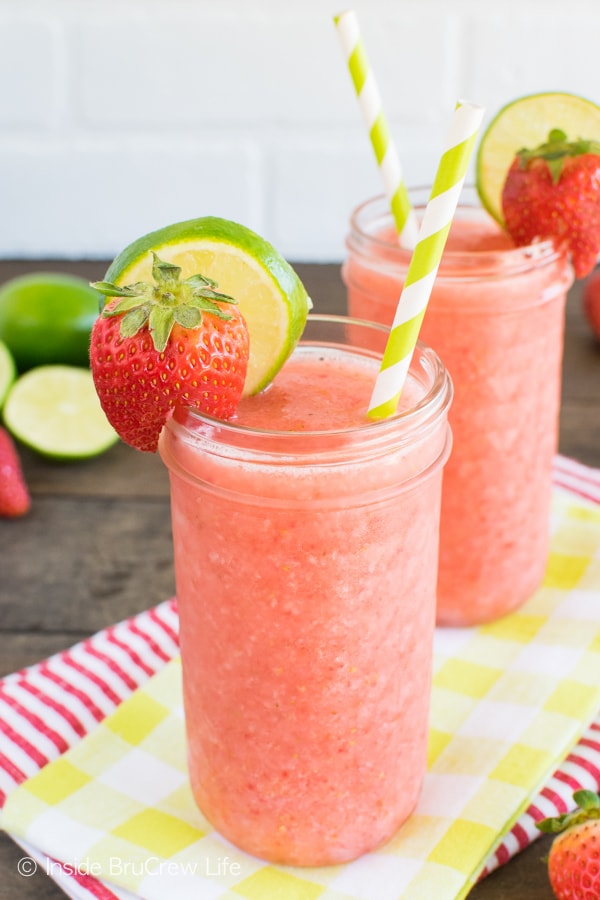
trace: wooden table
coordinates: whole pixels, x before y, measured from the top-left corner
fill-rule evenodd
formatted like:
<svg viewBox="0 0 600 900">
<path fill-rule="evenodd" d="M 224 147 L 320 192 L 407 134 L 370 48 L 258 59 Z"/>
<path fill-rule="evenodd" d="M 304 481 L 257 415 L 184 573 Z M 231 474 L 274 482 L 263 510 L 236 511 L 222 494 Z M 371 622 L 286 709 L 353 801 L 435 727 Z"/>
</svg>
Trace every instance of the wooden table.
<svg viewBox="0 0 600 900">
<path fill-rule="evenodd" d="M 23 466 L 33 497 L 32 513 L 20 520 L 0 520 L 0 676 L 38 661 L 115 622 L 162 601 L 174 593 L 167 474 L 158 457 L 117 445 L 102 456 L 81 464 L 55 464 L 23 450 Z M 600 348 L 581 317 L 580 286 L 573 288 L 568 301 L 560 451 L 593 466 L 600 466 Z M 553 897 L 541 858 L 548 850 L 548 839 L 542 839 L 471 891 L 471 900 L 500 900 L 526 897 L 530 900 L 549 900 Z M 0 900 L 49 899 L 65 896 L 43 873 L 26 879 L 17 873 L 17 862 L 23 854 L 4 834 L 0 834 Z M 345 294 L 337 265 L 300 265 L 296 266 L 319 312 L 345 312 Z M 0 262 L 0 282 L 23 272 L 47 269 L 75 272 L 90 280 L 103 276 L 105 263 Z"/>
</svg>

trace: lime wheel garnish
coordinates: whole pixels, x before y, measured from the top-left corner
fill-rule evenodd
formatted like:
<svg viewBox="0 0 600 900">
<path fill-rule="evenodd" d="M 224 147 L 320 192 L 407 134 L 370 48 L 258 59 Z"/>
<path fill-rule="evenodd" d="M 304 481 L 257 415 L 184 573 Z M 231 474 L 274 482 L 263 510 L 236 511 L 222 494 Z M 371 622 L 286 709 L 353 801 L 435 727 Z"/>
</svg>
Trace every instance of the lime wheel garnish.
<svg viewBox="0 0 600 900">
<path fill-rule="evenodd" d="M 502 192 L 507 173 L 518 151 L 524 148 L 536 147 L 544 142 L 551 130 L 560 129 L 572 140 L 583 138 L 600 141 L 600 107 L 588 100 L 569 93 L 553 93 L 549 92 L 521 97 L 504 106 L 487 127 L 480 141 L 476 162 L 476 186 L 482 204 L 499 223 L 503 225 Z"/>
</svg>

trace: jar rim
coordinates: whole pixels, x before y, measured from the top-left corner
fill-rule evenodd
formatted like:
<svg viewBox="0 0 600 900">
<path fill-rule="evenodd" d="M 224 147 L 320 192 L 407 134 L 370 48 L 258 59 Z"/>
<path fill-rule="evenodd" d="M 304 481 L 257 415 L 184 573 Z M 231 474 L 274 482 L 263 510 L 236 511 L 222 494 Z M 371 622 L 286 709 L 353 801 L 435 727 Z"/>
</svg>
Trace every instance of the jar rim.
<svg viewBox="0 0 600 900">
<path fill-rule="evenodd" d="M 436 352 L 419 340 L 411 364 L 410 372 L 420 371 L 419 383 L 423 383 L 423 378 L 428 377 L 429 384 L 425 392 L 415 404 L 385 419 L 373 420 L 346 428 L 298 431 L 257 428 L 239 424 L 232 420 L 221 420 L 191 408 L 176 412 L 167 423 L 167 427 L 182 429 L 189 433 L 199 430 L 209 433 L 214 441 L 240 446 L 240 441 L 257 441 L 257 451 L 262 442 L 268 442 L 271 451 L 285 453 L 286 442 L 297 446 L 300 437 L 306 444 L 308 453 L 312 453 L 311 444 L 327 444 L 328 440 L 336 442 L 345 437 L 350 441 L 365 442 L 365 446 L 387 441 L 392 434 L 397 434 L 399 424 L 407 439 L 422 428 L 426 429 L 441 418 L 451 403 L 453 390 L 450 377 Z M 390 329 L 383 325 L 347 316 L 310 313 L 299 345 L 321 346 L 356 351 L 354 346 L 309 337 L 307 333 L 313 329 L 338 327 L 367 329 L 382 336 L 389 334 Z M 382 355 L 372 352 L 362 352 L 365 357 L 379 360 Z"/>
<path fill-rule="evenodd" d="M 473 267 L 475 260 L 478 267 L 501 267 L 505 270 L 518 271 L 542 264 L 549 264 L 566 256 L 565 251 L 551 239 L 537 240 L 526 246 L 485 249 L 454 250 L 446 248 L 440 264 L 440 269 L 451 268 L 466 270 Z M 381 193 L 364 201 L 354 208 L 350 215 L 350 234 L 347 239 L 349 249 L 360 251 L 356 244 L 364 244 L 377 251 L 392 263 L 408 264 L 412 252 L 396 243 L 367 230 L 367 224 L 376 221 L 389 232 L 395 228 L 387 197 Z M 464 185 L 455 218 L 465 213 L 486 217 L 490 223 L 496 222 L 481 204 L 477 191 L 473 185 Z M 432 188 L 425 186 L 417 186 L 408 190 L 409 198 L 417 213 L 425 208 Z"/>
</svg>

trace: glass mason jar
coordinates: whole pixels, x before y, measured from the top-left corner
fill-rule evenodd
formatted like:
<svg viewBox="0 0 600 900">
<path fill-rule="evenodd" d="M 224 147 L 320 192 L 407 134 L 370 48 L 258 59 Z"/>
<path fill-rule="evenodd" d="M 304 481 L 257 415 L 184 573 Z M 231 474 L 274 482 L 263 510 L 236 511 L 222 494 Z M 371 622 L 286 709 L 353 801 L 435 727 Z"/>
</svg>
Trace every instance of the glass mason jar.
<svg viewBox="0 0 600 900">
<path fill-rule="evenodd" d="M 321 430 L 339 388 L 350 396 L 354 377 L 376 373 L 388 330 L 342 317 L 310 316 L 300 344 L 287 366 L 297 366 L 296 389 L 323 394 L 321 424 L 309 431 L 278 430 L 277 412 L 270 414 L 269 430 L 224 422 L 190 411 L 175 415 L 163 430 L 159 451 L 169 470 L 190 778 L 197 805 L 214 827 L 241 849 L 268 860 L 297 865 L 325 865 L 353 859 L 388 839 L 413 810 L 425 772 L 442 471 L 452 441 L 446 419 L 453 388 L 436 354 L 419 344 L 410 373 L 410 404 L 389 420 Z"/>
<path fill-rule="evenodd" d="M 566 256 L 548 240 L 517 249 L 481 207 L 473 188 L 464 189 L 419 335 L 439 354 L 453 381 L 455 393 L 450 416 L 454 447 L 444 475 L 438 582 L 438 624 L 460 626 L 490 621 L 515 609 L 530 597 L 543 579 L 549 547 L 552 460 L 557 448 L 565 299 L 574 276 Z M 398 246 L 386 199 L 380 196 L 364 203 L 352 213 L 342 274 L 347 286 L 349 314 L 391 325 L 411 255 Z M 422 212 L 430 194 L 428 188 L 409 192 L 417 213 Z"/>
</svg>

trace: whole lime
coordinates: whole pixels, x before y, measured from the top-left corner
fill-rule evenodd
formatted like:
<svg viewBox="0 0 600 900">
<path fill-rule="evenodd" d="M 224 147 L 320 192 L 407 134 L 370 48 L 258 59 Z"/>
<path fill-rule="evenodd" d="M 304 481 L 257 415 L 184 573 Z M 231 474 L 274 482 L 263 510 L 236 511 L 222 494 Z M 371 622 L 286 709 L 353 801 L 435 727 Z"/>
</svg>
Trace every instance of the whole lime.
<svg viewBox="0 0 600 900">
<path fill-rule="evenodd" d="M 49 272 L 41 272 L 23 275 L 7 281 L 0 288 L 0 338 L 8 347 L 20 372 L 39 365 L 59 363 L 81 366 L 89 366 L 89 345 L 91 329 L 100 309 L 100 295 L 83 279 L 73 275 Z"/>
</svg>

